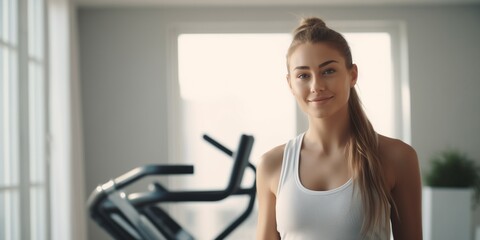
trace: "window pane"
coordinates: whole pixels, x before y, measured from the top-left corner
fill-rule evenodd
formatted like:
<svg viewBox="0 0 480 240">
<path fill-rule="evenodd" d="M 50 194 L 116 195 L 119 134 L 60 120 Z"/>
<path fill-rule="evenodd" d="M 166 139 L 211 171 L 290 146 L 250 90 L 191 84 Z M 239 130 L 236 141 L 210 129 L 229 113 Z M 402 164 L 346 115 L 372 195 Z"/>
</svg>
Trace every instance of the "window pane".
<svg viewBox="0 0 480 240">
<path fill-rule="evenodd" d="M 0 38 L 2 41 L 16 45 L 17 41 L 17 0 L 0 0 L 1 4 L 0 5 L 0 21 L 1 19 L 0 28 Z"/>
<path fill-rule="evenodd" d="M 17 190 L 0 190 L 0 239 L 10 239 L 15 240 L 19 239 L 19 199 Z"/>
<path fill-rule="evenodd" d="M 43 183 L 45 180 L 45 120 L 45 85 L 42 65 L 35 62 L 30 62 L 29 67 L 29 129 L 30 139 L 29 146 L 30 150 L 29 154 L 30 158 L 30 181 L 33 183 Z"/>
<path fill-rule="evenodd" d="M 28 54 L 29 58 L 28 67 L 28 107 L 29 151 L 29 178 L 31 183 L 29 205 L 30 203 L 30 240 L 43 240 L 47 239 L 47 226 L 48 228 L 46 209 L 47 209 L 46 194 L 46 131 L 45 127 L 46 111 L 45 100 L 46 94 L 44 74 L 43 49 L 43 30 L 43 0 L 28 0 Z"/>
<path fill-rule="evenodd" d="M 8 26 L 8 22 L 7 5 L 7 1 L 9 0 L 0 0 L 0 40 L 2 41 L 6 41 L 5 34 L 6 36 L 6 29 L 9 29 L 5 26 Z"/>
<path fill-rule="evenodd" d="M 0 186 L 18 185 L 18 106 L 17 69 L 17 56 L 15 52 L 13 52 L 6 48 L 1 48 L 1 53 L 0 51 L 2 65 L 1 82 L 1 114 L 2 120 L 1 131 L 2 133 L 1 138 L 2 148 L 0 165 L 2 168 L 0 171 Z"/>
<path fill-rule="evenodd" d="M 385 32 L 377 32 L 375 33 L 343 33 L 349 43 L 351 48 L 354 63 L 356 63 L 359 69 L 359 74 L 356 88 L 362 101 L 366 113 L 378 133 L 399 138 L 395 129 L 396 122 L 395 115 L 394 81 L 393 76 L 390 35 Z"/>
<path fill-rule="evenodd" d="M 18 56 L 16 52 L 10 52 L 9 57 L 9 74 L 10 72 L 8 83 L 9 81 L 8 92 L 8 115 L 7 117 L 8 123 L 6 124 L 8 131 L 7 135 L 8 137 L 6 145 L 9 149 L 5 152 L 9 152 L 9 155 L 5 159 L 10 162 L 10 170 L 11 172 L 7 174 L 10 178 L 10 183 L 13 185 L 19 185 L 19 127 L 18 88 Z"/>
<path fill-rule="evenodd" d="M 9 35 L 8 39 L 11 44 L 16 45 L 17 45 L 18 41 L 17 39 L 18 33 L 18 0 L 10 0 L 9 7 L 9 12 L 10 20 L 9 18 L 10 23 L 9 30 Z"/>
<path fill-rule="evenodd" d="M 0 186 L 4 185 L 5 179 L 6 164 L 5 157 L 6 143 L 5 139 L 6 133 L 5 120 L 6 116 L 6 107 L 4 106 L 6 101 L 5 99 L 6 95 L 6 89 L 5 91 L 6 83 L 5 70 L 7 67 L 6 61 L 4 61 L 4 49 L 2 45 L 0 45 L 0 70 L 1 68 L 0 77 Z"/>
<path fill-rule="evenodd" d="M 28 3 L 28 46 L 29 56 L 39 60 L 43 59 L 43 25 L 44 27 L 43 20 L 44 20 L 43 15 L 43 0 L 29 0 Z"/>
<path fill-rule="evenodd" d="M 4 40 L 4 29 L 5 29 L 4 25 L 8 24 L 7 23 L 5 10 L 6 0 L 0 0 L 0 41 L 3 40 Z"/>
<path fill-rule="evenodd" d="M 46 204 L 45 189 L 42 185 L 37 187 L 33 187 L 30 192 L 30 198 L 31 196 L 30 204 L 31 218 L 30 216 L 31 236 L 31 240 L 46 240 L 46 226 L 47 228 L 46 221 Z"/>
</svg>

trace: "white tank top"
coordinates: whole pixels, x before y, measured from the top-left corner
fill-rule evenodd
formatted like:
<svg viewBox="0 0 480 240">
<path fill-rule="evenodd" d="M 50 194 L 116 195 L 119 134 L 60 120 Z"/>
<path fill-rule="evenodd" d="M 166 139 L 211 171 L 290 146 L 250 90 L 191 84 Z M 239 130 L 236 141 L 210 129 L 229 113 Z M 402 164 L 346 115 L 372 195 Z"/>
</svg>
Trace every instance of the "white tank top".
<svg viewBox="0 0 480 240">
<path fill-rule="evenodd" d="M 276 206 L 276 216 L 277 230 L 280 234 L 282 240 L 355 240 L 362 239 L 361 230 L 363 219 L 363 214 L 361 196 L 359 192 L 355 190 L 352 178 L 341 186 L 332 190 L 322 191 L 316 191 L 308 189 L 301 184 L 299 176 L 299 161 L 300 153 L 303 137 L 305 133 L 303 133 L 288 142 L 285 147 L 282 166 L 279 183 L 277 191 Z M 385 237 L 376 239 L 388 239 L 390 235 L 389 225 L 385 230 Z"/>
</svg>

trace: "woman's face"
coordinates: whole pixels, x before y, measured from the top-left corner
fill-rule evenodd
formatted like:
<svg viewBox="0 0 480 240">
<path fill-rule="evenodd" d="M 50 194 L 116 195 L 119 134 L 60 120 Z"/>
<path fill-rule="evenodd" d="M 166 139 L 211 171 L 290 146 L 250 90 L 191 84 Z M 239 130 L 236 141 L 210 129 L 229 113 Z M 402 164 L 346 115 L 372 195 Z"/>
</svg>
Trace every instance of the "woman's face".
<svg viewBox="0 0 480 240">
<path fill-rule="evenodd" d="M 336 49 L 325 43 L 306 43 L 298 46 L 296 48 L 289 57 L 289 73 L 287 76 L 289 86 L 299 105 L 305 113 L 312 117 L 319 118 L 325 118 L 334 115 L 342 110 L 348 110 L 348 101 L 351 87 L 355 85 L 357 77 L 357 67 L 354 65 L 351 69 L 347 69 L 344 58 Z"/>
</svg>

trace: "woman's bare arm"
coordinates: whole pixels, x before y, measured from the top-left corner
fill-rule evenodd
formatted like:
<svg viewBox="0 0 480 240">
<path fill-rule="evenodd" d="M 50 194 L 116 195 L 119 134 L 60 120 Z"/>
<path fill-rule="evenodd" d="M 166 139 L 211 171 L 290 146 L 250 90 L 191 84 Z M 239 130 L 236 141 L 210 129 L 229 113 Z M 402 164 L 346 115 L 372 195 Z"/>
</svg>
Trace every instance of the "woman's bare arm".
<svg viewBox="0 0 480 240">
<path fill-rule="evenodd" d="M 413 148 L 402 142 L 396 141 L 391 152 L 394 166 L 395 178 L 395 184 L 391 193 L 399 214 L 392 208 L 392 231 L 395 240 L 422 240 L 422 219 L 421 198 L 422 190 L 420 173 L 417 155 Z"/>
<path fill-rule="evenodd" d="M 275 192 L 278 185 L 278 178 L 281 165 L 282 155 L 279 156 L 279 152 L 283 154 L 283 151 L 280 152 L 277 148 L 265 154 L 262 158 L 261 158 L 257 168 L 257 185 L 258 207 L 258 219 L 256 239 L 259 240 L 281 239 L 276 229 L 276 216 L 275 211 L 276 199 Z"/>
</svg>

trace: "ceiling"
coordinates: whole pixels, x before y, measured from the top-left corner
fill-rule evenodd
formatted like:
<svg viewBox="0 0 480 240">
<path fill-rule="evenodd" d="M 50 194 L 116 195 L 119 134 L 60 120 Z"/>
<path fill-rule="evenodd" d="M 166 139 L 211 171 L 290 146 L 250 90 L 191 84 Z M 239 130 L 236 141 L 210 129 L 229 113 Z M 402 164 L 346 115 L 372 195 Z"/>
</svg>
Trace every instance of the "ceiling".
<svg viewBox="0 0 480 240">
<path fill-rule="evenodd" d="M 480 0 L 71 0 L 78 6 L 148 6 L 183 7 L 203 7 L 222 6 L 226 7 L 231 6 L 310 6 L 314 5 L 321 6 L 327 5 L 331 6 L 374 5 L 441 5 L 464 4 L 480 4 Z"/>
</svg>

